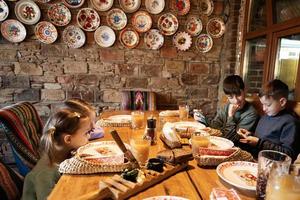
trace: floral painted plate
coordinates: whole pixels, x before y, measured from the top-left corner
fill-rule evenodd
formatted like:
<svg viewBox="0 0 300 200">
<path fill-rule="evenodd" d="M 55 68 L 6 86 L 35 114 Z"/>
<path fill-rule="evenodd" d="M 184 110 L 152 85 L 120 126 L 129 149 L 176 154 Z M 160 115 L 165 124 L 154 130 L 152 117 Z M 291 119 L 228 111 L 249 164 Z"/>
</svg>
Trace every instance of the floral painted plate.
<svg viewBox="0 0 300 200">
<path fill-rule="evenodd" d="M 51 5 L 48 11 L 48 17 L 53 24 L 59 26 L 64 26 L 68 24 L 71 20 L 71 13 L 69 9 L 62 3 L 58 3 Z"/>
<path fill-rule="evenodd" d="M 164 9 L 165 5 L 165 0 L 146 0 L 145 3 L 146 9 L 149 13 L 153 14 L 157 14 L 161 13 Z"/>
<path fill-rule="evenodd" d="M 123 29 L 126 25 L 127 23 L 127 19 L 126 15 L 121 9 L 115 8 L 111 10 L 107 13 L 107 22 L 110 27 L 115 30 L 119 30 Z"/>
<path fill-rule="evenodd" d="M 94 9 L 90 8 L 84 8 L 80 9 L 77 15 L 77 22 L 78 24 L 83 30 L 88 31 L 94 31 L 99 27 L 100 23 L 100 18 L 98 14 Z"/>
<path fill-rule="evenodd" d="M 1 32 L 4 38 L 10 42 L 16 43 L 20 42 L 24 40 L 26 36 L 26 30 L 23 24 L 18 21 L 13 19 L 11 19 L 4 21 L 1 25 Z"/>
<path fill-rule="evenodd" d="M 196 47 L 200 52 L 205 53 L 211 50 L 211 49 L 213 45 L 213 41 L 211 37 L 207 34 L 203 34 L 199 35 L 196 41 Z"/>
<path fill-rule="evenodd" d="M 0 0 L 0 21 L 4 21 L 8 16 L 9 14 L 9 10 L 8 6 L 4 0 Z"/>
<path fill-rule="evenodd" d="M 114 32 L 110 27 L 106 26 L 101 26 L 95 31 L 94 36 L 94 38 L 97 44 L 102 47 L 109 47 L 113 45 L 116 39 L 116 36 Z"/>
<path fill-rule="evenodd" d="M 85 43 L 86 39 L 86 37 L 84 33 L 79 27 L 72 25 L 71 25 L 64 29 L 63 34 L 63 41 L 69 46 L 67 47 L 74 48 L 78 48 L 82 47 Z"/>
<path fill-rule="evenodd" d="M 124 12 L 128 13 L 132 13 L 138 10 L 141 4 L 141 0 L 119 0 L 119 3 L 121 7 L 124 11 Z"/>
<path fill-rule="evenodd" d="M 186 24 L 186 31 L 192 36 L 196 36 L 200 34 L 201 32 L 203 27 L 201 19 L 197 16 L 192 16 L 188 18 Z"/>
<path fill-rule="evenodd" d="M 207 24 L 206 29 L 208 33 L 209 34 L 214 38 L 219 38 L 224 34 L 225 30 L 225 26 L 224 22 L 221 18 L 217 17 L 214 17 L 209 20 Z"/>
<path fill-rule="evenodd" d="M 133 48 L 137 46 L 139 42 L 139 36 L 138 34 L 134 29 L 130 28 L 126 28 L 124 29 L 120 32 L 119 39 L 122 45 L 127 48 Z"/>
<path fill-rule="evenodd" d="M 79 8 L 80 7 L 84 4 L 85 0 L 64 0 L 64 3 L 67 7 L 72 8 Z"/>
<path fill-rule="evenodd" d="M 18 20 L 23 23 L 25 24 L 32 25 L 38 22 L 41 16 L 41 12 L 39 8 L 36 3 L 30 0 L 20 0 L 22 1 L 18 1 L 15 6 L 15 14 Z"/>
<path fill-rule="evenodd" d="M 200 14 L 203 14 L 209 16 L 212 14 L 214 8 L 214 4 L 212 0 L 200 0 L 199 2 L 199 6 Z"/>
<path fill-rule="evenodd" d="M 152 23 L 152 19 L 150 15 L 147 12 L 143 11 L 139 11 L 135 13 L 132 18 L 132 24 L 136 31 L 141 32 L 146 32 L 151 29 Z"/>
<path fill-rule="evenodd" d="M 189 12 L 190 8 L 190 0 L 173 0 L 173 6 L 176 11 L 178 15 L 185 15 Z"/>
<path fill-rule="evenodd" d="M 58 36 L 57 30 L 53 24 L 49 22 L 45 21 L 40 21 L 35 27 L 35 31 L 34 31 L 36 36 L 38 40 L 46 44 L 50 44 L 55 42 Z"/>
<path fill-rule="evenodd" d="M 178 27 L 178 19 L 171 13 L 166 13 L 162 15 L 161 15 L 158 21 L 158 27 L 159 29 L 163 35 L 172 35 L 177 31 Z"/>
<path fill-rule="evenodd" d="M 47 3 L 51 1 L 52 0 L 37 0 L 37 2 L 43 3 Z"/>
<path fill-rule="evenodd" d="M 146 45 L 149 49 L 156 50 L 162 47 L 164 42 L 164 36 L 158 31 L 160 30 L 154 29 L 149 30 L 151 31 L 146 32 L 144 37 L 144 41 Z"/>
<path fill-rule="evenodd" d="M 107 11 L 113 6 L 114 0 L 91 0 L 91 3 L 94 8 L 99 11 Z"/>
<path fill-rule="evenodd" d="M 184 51 L 188 50 L 191 46 L 192 42 L 192 37 L 186 32 L 179 32 L 175 34 L 173 38 L 173 43 L 175 47 L 179 50 Z"/>
</svg>

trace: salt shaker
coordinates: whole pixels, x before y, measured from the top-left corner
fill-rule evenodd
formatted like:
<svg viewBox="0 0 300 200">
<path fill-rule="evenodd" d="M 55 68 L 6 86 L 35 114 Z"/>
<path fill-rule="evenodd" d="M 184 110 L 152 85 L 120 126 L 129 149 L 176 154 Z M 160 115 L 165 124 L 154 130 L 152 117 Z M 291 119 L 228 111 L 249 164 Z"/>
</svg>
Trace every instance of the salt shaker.
<svg viewBox="0 0 300 200">
<path fill-rule="evenodd" d="M 151 145 L 157 144 L 156 143 L 156 119 L 154 119 L 151 115 L 151 118 L 148 118 L 147 121 L 147 128 L 145 134 L 146 135 L 150 137 L 151 139 Z"/>
</svg>

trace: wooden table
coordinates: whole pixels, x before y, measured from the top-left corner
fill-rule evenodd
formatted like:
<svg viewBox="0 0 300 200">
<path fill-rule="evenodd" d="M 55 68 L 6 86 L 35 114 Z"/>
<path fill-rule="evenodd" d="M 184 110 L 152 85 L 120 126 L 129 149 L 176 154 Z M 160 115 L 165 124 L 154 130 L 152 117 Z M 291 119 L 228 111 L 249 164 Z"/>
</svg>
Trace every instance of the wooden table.
<svg viewBox="0 0 300 200">
<path fill-rule="evenodd" d="M 129 199 L 141 199 L 153 196 L 170 195 L 184 197 L 190 199 L 208 199 L 212 188 L 217 187 L 226 188 L 225 184 L 220 182 L 215 169 L 204 169 L 197 166 L 196 161 L 193 160 L 189 162 L 188 168 L 176 174 L 148 189 L 147 189 L 132 197 Z M 111 173 L 101 173 L 103 174 L 83 175 L 62 175 L 62 176 L 51 193 L 48 199 L 53 200 L 62 199 L 66 200 L 71 199 L 76 199 L 85 194 L 98 190 L 98 184 L 101 179 L 114 175 Z M 132 130 L 128 127 L 117 127 L 116 129 L 124 142 L 129 143 L 129 139 L 132 137 L 143 134 L 143 130 Z M 157 152 L 164 149 L 162 142 L 159 139 L 156 145 L 151 146 L 150 157 L 155 157 Z M 103 117 L 119 114 L 129 114 L 131 111 L 113 111 L 104 113 Z M 109 133 L 112 128 L 105 128 L 105 137 L 99 140 L 113 140 Z M 241 198 L 246 200 L 255 199 L 248 194 L 244 195 L 238 191 Z M 146 117 L 152 115 L 158 119 L 158 112 L 147 112 Z M 159 124 L 157 129 L 160 129 Z M 158 130 L 158 134 L 160 134 L 159 130 Z"/>
</svg>

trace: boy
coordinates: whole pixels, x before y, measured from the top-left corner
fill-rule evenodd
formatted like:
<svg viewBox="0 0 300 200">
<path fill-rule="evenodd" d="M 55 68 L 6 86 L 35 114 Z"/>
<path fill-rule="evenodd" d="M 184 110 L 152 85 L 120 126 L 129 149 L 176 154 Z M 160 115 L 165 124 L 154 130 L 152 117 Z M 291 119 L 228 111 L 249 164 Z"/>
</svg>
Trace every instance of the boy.
<svg viewBox="0 0 300 200">
<path fill-rule="evenodd" d="M 220 109 L 217 114 L 215 118 L 208 124 L 206 118 L 202 115 L 194 117 L 196 118 L 194 119 L 212 128 L 219 129 L 222 134 L 221 136 L 231 140 L 236 144 L 238 144 L 241 138 L 237 131 L 240 127 L 249 130 L 254 130 L 258 120 L 258 116 L 256 111 L 254 107 L 249 103 L 245 99 L 245 88 L 244 83 L 241 77 L 237 75 L 230 75 L 224 79 L 223 84 L 223 90 L 228 99 L 229 103 L 224 106 L 224 108 Z"/>
<path fill-rule="evenodd" d="M 285 153 L 295 160 L 297 155 L 300 151 L 296 148 L 297 140 L 299 146 L 299 125 L 295 117 L 288 112 L 286 108 L 287 103 L 288 99 L 289 90 L 287 85 L 281 81 L 275 79 L 267 84 L 263 87 L 259 94 L 260 99 L 265 115 L 260 119 L 256 128 L 254 136 L 249 136 L 252 134 L 247 130 L 241 129 L 237 132 L 244 138 L 240 140 L 241 143 L 245 143 L 255 148 L 253 153 L 257 155 L 258 151 L 267 149 L 279 151 Z"/>
</svg>

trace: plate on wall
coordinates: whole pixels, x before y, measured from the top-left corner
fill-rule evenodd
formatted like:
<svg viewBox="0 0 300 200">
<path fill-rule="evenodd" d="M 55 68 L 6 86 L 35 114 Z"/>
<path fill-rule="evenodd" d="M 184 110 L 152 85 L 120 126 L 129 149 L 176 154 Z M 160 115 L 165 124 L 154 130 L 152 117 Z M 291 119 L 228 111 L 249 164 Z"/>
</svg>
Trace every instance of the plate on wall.
<svg viewBox="0 0 300 200">
<path fill-rule="evenodd" d="M 200 13 L 201 14 L 203 14 L 209 16 L 212 14 L 214 8 L 214 4 L 212 0 L 200 0 L 199 3 L 199 7 L 198 5 Z"/>
<path fill-rule="evenodd" d="M 59 26 L 64 26 L 68 24 L 71 20 L 71 13 L 69 9 L 62 3 L 58 3 L 51 5 L 48 11 L 48 17 L 53 24 Z"/>
<path fill-rule="evenodd" d="M 184 51 L 188 50 L 191 46 L 192 42 L 192 37 L 186 32 L 178 32 L 174 35 L 173 39 L 173 43 L 175 47 L 179 50 Z"/>
<path fill-rule="evenodd" d="M 90 8 L 84 8 L 80 9 L 77 15 L 77 22 L 80 28 L 81 28 L 86 31 L 94 31 L 99 27 L 100 23 L 100 18 L 98 14 L 94 9 Z"/>
<path fill-rule="evenodd" d="M 110 27 L 106 26 L 101 26 L 95 31 L 94 38 L 95 40 L 98 45 L 102 47 L 109 47 L 113 45 L 116 39 L 116 36 L 114 32 Z"/>
<path fill-rule="evenodd" d="M 162 34 L 165 35 L 173 35 L 177 30 L 179 25 L 178 24 L 178 19 L 171 13 L 166 13 L 162 15 L 161 15 L 158 20 L 158 27 Z"/>
<path fill-rule="evenodd" d="M 132 24 L 135 30 L 139 32 L 146 32 L 151 29 L 152 23 L 152 19 L 150 15 L 147 12 L 143 11 L 139 11 L 135 13 L 132 18 Z"/>
<path fill-rule="evenodd" d="M 30 0 L 20 0 L 22 1 L 18 1 L 15 6 L 15 14 L 18 20 L 23 23 L 28 25 L 32 25 L 37 23 L 39 20 L 41 16 L 41 12 L 39 8 L 36 3 Z"/>
<path fill-rule="evenodd" d="M 110 27 L 115 30 L 120 30 L 124 28 L 127 24 L 127 19 L 126 15 L 121 9 L 115 8 L 113 9 L 111 9 L 107 14 L 107 22 Z"/>
<path fill-rule="evenodd" d="M 149 13 L 153 14 L 157 14 L 161 13 L 164 9 L 165 5 L 165 0 L 145 0 L 145 3 L 146 9 Z"/>
<path fill-rule="evenodd" d="M 1 25 L 1 32 L 3 37 L 10 42 L 17 43 L 23 41 L 26 37 L 26 30 L 23 24 L 18 21 L 13 19 L 11 19 L 4 21 Z"/>
<path fill-rule="evenodd" d="M 85 0 L 63 0 L 65 5 L 70 8 L 78 8 L 82 6 L 84 4 Z"/>
<path fill-rule="evenodd" d="M 225 25 L 224 21 L 221 18 L 217 17 L 213 17 L 215 18 L 211 18 L 208 22 L 206 26 L 206 29 L 208 33 L 209 34 L 214 38 L 218 38 L 222 37 L 222 36 L 225 32 Z"/>
<path fill-rule="evenodd" d="M 86 39 L 86 37 L 84 33 L 79 27 L 73 25 L 69 25 L 71 26 L 66 27 L 63 32 L 63 41 L 69 46 L 67 47 L 74 48 L 78 48 L 82 47 L 85 43 Z"/>
<path fill-rule="evenodd" d="M 92 5 L 96 10 L 101 11 L 107 11 L 113 6 L 114 0 L 92 0 L 90 1 Z"/>
<path fill-rule="evenodd" d="M 41 21 L 35 26 L 35 30 L 34 31 L 37 38 L 37 39 L 43 43 L 48 44 L 50 44 L 55 42 L 58 36 L 57 30 L 53 24 L 49 22 L 45 21 Z"/>
<path fill-rule="evenodd" d="M 190 8 L 190 0 L 173 0 L 173 6 L 176 11 L 178 15 L 185 15 L 189 12 Z"/>
<path fill-rule="evenodd" d="M 134 29 L 130 28 L 126 28 L 124 29 L 120 32 L 119 39 L 122 45 L 127 48 L 131 49 L 134 48 L 138 45 L 139 41 L 139 36 L 138 34 Z"/>
<path fill-rule="evenodd" d="M 200 52 L 205 53 L 211 50 L 211 49 L 213 45 L 213 41 L 210 35 L 206 34 L 202 34 L 198 36 L 196 42 L 196 47 Z"/>
<path fill-rule="evenodd" d="M 8 6 L 4 0 L 0 0 L 0 22 L 5 20 L 7 18 L 9 14 L 9 10 Z"/>
<path fill-rule="evenodd" d="M 200 18 L 197 16 L 192 16 L 188 18 L 186 22 L 186 31 L 192 36 L 198 36 L 201 32 L 203 28 L 202 22 Z"/>
<path fill-rule="evenodd" d="M 160 49 L 163 46 L 164 42 L 164 36 L 159 32 L 160 31 L 156 29 L 152 29 L 145 33 L 144 38 L 144 43 L 146 44 L 147 48 L 154 50 Z"/>
<path fill-rule="evenodd" d="M 123 11 L 127 13 L 132 13 L 136 11 L 140 8 L 141 2 L 141 0 L 119 0 L 119 3 Z"/>
</svg>

